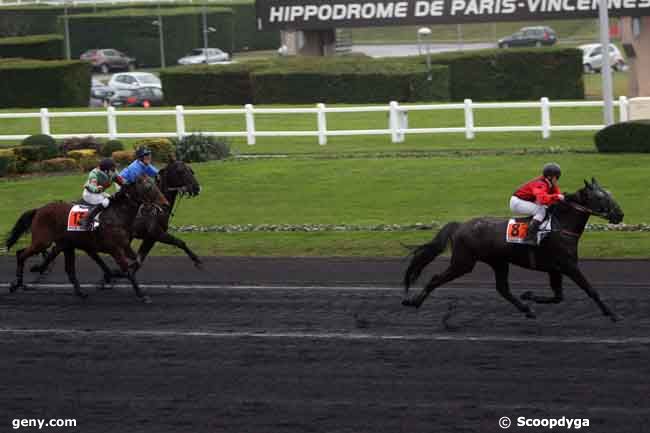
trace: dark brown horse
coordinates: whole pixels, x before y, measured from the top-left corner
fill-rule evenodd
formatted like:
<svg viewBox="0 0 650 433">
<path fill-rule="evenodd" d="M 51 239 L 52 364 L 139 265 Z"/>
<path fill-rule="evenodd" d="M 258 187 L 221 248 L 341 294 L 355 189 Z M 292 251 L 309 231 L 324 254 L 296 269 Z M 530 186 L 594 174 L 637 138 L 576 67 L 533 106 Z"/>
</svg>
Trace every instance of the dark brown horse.
<svg viewBox="0 0 650 433">
<path fill-rule="evenodd" d="M 464 223 L 452 222 L 443 227 L 432 241 L 414 249 L 412 260 L 405 273 L 403 281 L 406 295 L 410 286 L 417 280 L 424 268 L 446 249 L 448 242 L 453 248 L 449 267 L 441 273 L 434 276 L 416 296 L 404 299 L 401 304 L 418 308 L 434 289 L 472 271 L 478 260 L 491 266 L 495 274 L 497 291 L 528 317 L 535 318 L 533 310 L 511 294 L 508 279 L 509 265 L 514 264 L 525 268 L 548 273 L 554 297 L 537 296 L 528 291 L 522 295 L 522 299 L 540 303 L 560 303 L 563 299 L 562 278 L 568 276 L 595 301 L 604 315 L 615 321 L 618 317 L 603 301 L 582 273 L 578 265 L 578 242 L 591 215 L 600 216 L 616 224 L 622 222 L 624 214 L 609 192 L 602 188 L 593 178 L 591 183 L 585 181 L 585 187 L 573 194 L 567 195 L 564 201 L 559 202 L 549 210 L 557 219 L 559 226 L 537 247 L 505 242 L 508 220 L 495 218 L 477 218 Z"/>
<path fill-rule="evenodd" d="M 37 209 L 26 211 L 19 219 L 7 237 L 6 246 L 9 250 L 25 234 L 31 230 L 32 234 L 31 245 L 16 252 L 17 263 L 16 280 L 9 288 L 12 292 L 25 287 L 23 277 L 25 261 L 30 257 L 44 252 L 55 242 L 57 250 L 64 252 L 66 273 L 77 295 L 81 297 L 87 296 L 81 289 L 75 272 L 75 249 L 83 250 L 93 259 L 100 260 L 98 253 L 106 253 L 111 255 L 119 266 L 122 273 L 128 277 L 138 297 L 146 302 L 150 301 L 141 290 L 135 278 L 135 268 L 138 258 L 130 246 L 132 225 L 141 205 L 150 203 L 159 206 L 169 206 L 168 202 L 157 187 L 152 179 L 143 177 L 133 184 L 124 186 L 113 198 L 111 206 L 101 214 L 101 224 L 96 231 L 68 231 L 68 217 L 73 204 L 62 202 L 54 202 Z M 129 265 L 129 259 L 136 262 Z"/>
<path fill-rule="evenodd" d="M 156 242 L 172 245 L 186 252 L 186 253 L 198 268 L 201 264 L 200 259 L 187 245 L 184 241 L 168 233 L 169 221 L 176 203 L 182 196 L 187 195 L 191 197 L 197 196 L 200 192 L 201 188 L 191 167 L 181 161 L 172 161 L 165 167 L 161 169 L 157 178 L 157 185 L 169 203 L 168 206 L 145 205 L 140 210 L 132 225 L 132 237 L 143 240 L 138 251 L 138 261 L 134 270 L 137 271 L 144 261 Z M 43 274 L 47 272 L 50 266 L 58 255 L 63 251 L 61 247 L 56 245 L 46 254 L 43 262 L 32 267 L 29 271 Z M 104 272 L 102 286 L 110 283 L 113 277 L 124 277 L 123 271 L 115 270 L 111 271 L 102 259 L 98 256 L 90 256 Z"/>
</svg>

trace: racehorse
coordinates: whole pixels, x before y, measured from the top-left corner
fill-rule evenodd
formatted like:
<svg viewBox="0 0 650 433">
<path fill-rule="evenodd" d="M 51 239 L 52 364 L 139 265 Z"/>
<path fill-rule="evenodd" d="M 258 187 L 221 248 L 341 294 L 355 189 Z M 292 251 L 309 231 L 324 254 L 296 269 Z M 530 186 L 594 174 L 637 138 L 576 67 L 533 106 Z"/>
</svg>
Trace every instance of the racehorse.
<svg viewBox="0 0 650 433">
<path fill-rule="evenodd" d="M 448 268 L 441 273 L 434 276 L 418 294 L 412 297 L 405 297 L 403 305 L 419 308 L 427 297 L 438 287 L 472 271 L 478 261 L 487 263 L 495 273 L 497 291 L 520 311 L 530 318 L 536 318 L 534 311 L 511 294 L 508 280 L 509 264 L 514 264 L 525 268 L 548 273 L 554 296 L 537 296 L 528 291 L 521 296 L 523 300 L 530 300 L 536 303 L 560 303 L 563 299 L 562 278 L 567 275 L 594 300 L 604 315 L 615 321 L 619 318 L 600 298 L 598 293 L 585 278 L 578 265 L 578 244 L 590 216 L 594 215 L 607 219 L 610 223 L 619 224 L 623 219 L 623 212 L 610 193 L 603 189 L 593 177 L 591 182 L 584 181 L 585 186 L 574 194 L 567 194 L 564 199 L 547 210 L 557 220 L 558 228 L 552 230 L 539 246 L 506 243 L 507 219 L 485 217 L 473 219 L 464 223 L 452 222 L 444 226 L 431 242 L 424 244 L 413 249 L 411 261 L 404 275 L 403 282 L 406 296 L 411 285 L 417 280 L 424 268 L 451 244 L 452 254 Z"/>
<path fill-rule="evenodd" d="M 16 281 L 11 284 L 9 291 L 13 292 L 20 288 L 26 288 L 23 282 L 24 263 L 29 257 L 46 251 L 54 242 L 58 250 L 64 252 L 66 273 L 74 289 L 75 294 L 83 298 L 88 297 L 81 289 L 75 272 L 75 249 L 84 250 L 92 259 L 99 260 L 99 252 L 109 253 L 115 260 L 121 271 L 130 281 L 138 297 L 147 303 L 151 301 L 141 290 L 135 278 L 135 267 L 129 264 L 128 258 L 137 262 L 138 257 L 130 246 L 131 236 L 131 227 L 141 205 L 150 203 L 159 206 L 170 205 L 151 178 L 141 177 L 135 183 L 124 186 L 113 198 L 111 206 L 103 212 L 99 229 L 94 231 L 69 231 L 69 217 L 73 204 L 62 202 L 53 202 L 39 208 L 26 211 L 18 220 L 6 239 L 6 246 L 8 250 L 25 234 L 31 230 L 32 234 L 31 245 L 16 252 L 17 264 Z"/>
<path fill-rule="evenodd" d="M 167 232 L 170 220 L 175 204 L 180 197 L 186 194 L 192 197 L 200 194 L 201 188 L 190 166 L 176 159 L 160 170 L 157 180 L 158 187 L 169 203 L 169 206 L 158 206 L 150 205 L 142 207 L 132 226 L 132 237 L 144 240 L 138 251 L 138 259 L 134 271 L 138 270 L 157 241 L 158 242 L 173 245 L 185 251 L 198 268 L 202 264 L 197 255 L 182 240 L 175 237 Z M 43 262 L 34 266 L 30 270 L 41 274 L 45 273 L 62 249 L 57 245 L 48 252 Z M 90 256 L 104 272 L 104 278 L 102 284 L 109 284 L 114 276 L 124 276 L 121 272 L 111 271 L 100 256 Z"/>
</svg>

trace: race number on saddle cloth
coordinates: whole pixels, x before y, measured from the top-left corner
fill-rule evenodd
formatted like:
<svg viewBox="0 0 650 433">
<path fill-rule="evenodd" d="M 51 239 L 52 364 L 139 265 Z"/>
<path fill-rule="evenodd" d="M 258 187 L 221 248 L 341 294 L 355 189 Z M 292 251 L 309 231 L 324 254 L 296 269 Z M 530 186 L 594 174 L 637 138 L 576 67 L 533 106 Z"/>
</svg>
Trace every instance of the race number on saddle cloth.
<svg viewBox="0 0 650 433">
<path fill-rule="evenodd" d="M 543 167 L 542 176 L 533 179 L 519 187 L 510 199 L 510 208 L 512 212 L 519 215 L 532 216 L 532 220 L 526 225 L 524 237 L 521 238 L 521 233 L 524 228 L 525 221 L 517 221 L 512 227 L 509 223 L 506 239 L 513 239 L 520 238 L 517 243 L 523 243 L 538 244 L 538 238 L 537 234 L 542 223 L 546 218 L 547 207 L 559 201 L 565 199 L 559 188 L 558 182 L 561 175 L 561 169 L 559 165 L 555 163 L 548 163 Z"/>
<path fill-rule="evenodd" d="M 89 231 L 89 227 L 83 224 L 83 222 L 86 218 L 90 210 L 90 207 L 85 205 L 77 205 L 79 204 L 73 206 L 70 210 L 68 215 L 67 226 L 67 231 Z"/>
</svg>

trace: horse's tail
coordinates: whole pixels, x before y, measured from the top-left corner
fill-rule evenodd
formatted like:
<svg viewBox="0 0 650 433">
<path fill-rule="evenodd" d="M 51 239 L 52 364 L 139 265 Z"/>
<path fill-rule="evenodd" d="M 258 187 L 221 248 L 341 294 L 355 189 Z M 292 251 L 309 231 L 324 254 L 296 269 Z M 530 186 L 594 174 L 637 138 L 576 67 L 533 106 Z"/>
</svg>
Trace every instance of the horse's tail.
<svg viewBox="0 0 650 433">
<path fill-rule="evenodd" d="M 38 209 L 32 209 L 23 213 L 18 220 L 6 238 L 5 245 L 8 250 L 15 245 L 18 240 L 25 234 L 30 231 L 33 219 Z"/>
<path fill-rule="evenodd" d="M 446 249 L 452 237 L 461 225 L 459 222 L 450 222 L 443 227 L 437 234 L 431 242 L 413 248 L 411 253 L 413 257 L 405 273 L 403 282 L 405 293 L 408 293 L 409 288 L 418 278 L 421 274 L 424 268 Z"/>
</svg>

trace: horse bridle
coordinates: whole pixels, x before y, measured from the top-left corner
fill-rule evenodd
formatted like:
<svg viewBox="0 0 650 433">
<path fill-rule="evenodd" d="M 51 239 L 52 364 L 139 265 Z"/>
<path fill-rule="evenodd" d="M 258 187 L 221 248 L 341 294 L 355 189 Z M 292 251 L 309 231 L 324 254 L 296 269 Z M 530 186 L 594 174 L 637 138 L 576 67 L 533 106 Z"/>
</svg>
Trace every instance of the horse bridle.
<svg viewBox="0 0 650 433">
<path fill-rule="evenodd" d="M 601 217 L 604 218 L 608 218 L 608 213 L 595 211 L 591 209 L 576 203 L 572 202 L 566 202 L 567 204 L 576 210 L 580 212 Z"/>
</svg>

